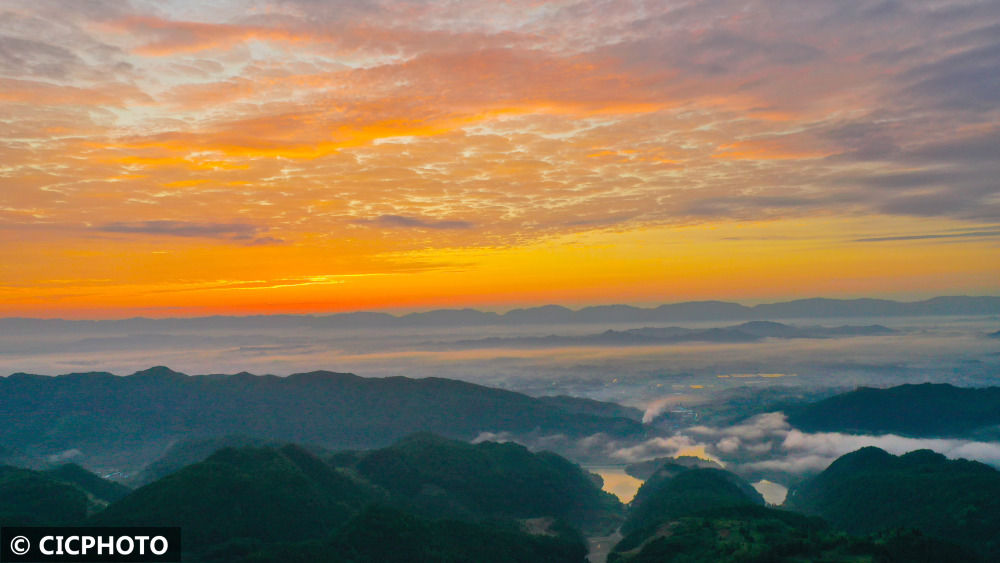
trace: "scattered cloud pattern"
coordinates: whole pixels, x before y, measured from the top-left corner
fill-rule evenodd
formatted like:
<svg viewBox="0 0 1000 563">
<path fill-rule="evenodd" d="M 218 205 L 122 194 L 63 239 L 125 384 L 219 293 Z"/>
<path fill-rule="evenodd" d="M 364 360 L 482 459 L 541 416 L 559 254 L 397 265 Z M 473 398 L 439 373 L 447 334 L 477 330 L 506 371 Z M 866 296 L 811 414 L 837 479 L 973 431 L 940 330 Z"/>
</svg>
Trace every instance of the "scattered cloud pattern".
<svg viewBox="0 0 1000 563">
<path fill-rule="evenodd" d="M 197 223 L 181 221 L 143 221 L 139 222 L 117 222 L 101 225 L 97 230 L 110 233 L 138 234 L 212 238 L 225 240 L 244 241 L 255 244 L 275 243 L 280 241 L 271 237 L 257 237 L 260 228 L 253 225 L 236 223 L 235 224 Z"/>
<path fill-rule="evenodd" d="M 706 254 L 734 255 L 733 240 L 709 236 L 718 225 L 774 225 L 756 244 L 770 257 L 790 256 L 786 247 L 761 241 L 797 240 L 831 264 L 828 271 L 875 267 L 886 256 L 871 254 L 861 266 L 838 259 L 856 242 L 965 246 L 946 263 L 860 276 L 843 291 L 892 291 L 900 278 L 941 289 L 995 291 L 996 267 L 987 267 L 1000 215 L 1000 4 L 969 0 L 917 1 L 722 0 L 677 2 L 580 0 L 445 3 L 402 0 L 345 1 L 186 2 L 12 0 L 0 9 L 0 276 L 27 284 L 87 268 L 87 278 L 113 277 L 117 288 L 96 298 L 111 309 L 135 306 L 149 286 L 270 266 L 269 276 L 393 272 L 416 263 L 441 263 L 444 271 L 473 255 L 476 272 L 424 281 L 411 302 L 389 293 L 273 294 L 287 309 L 443 303 L 468 286 L 467 300 L 536 301 L 538 265 L 517 253 L 542 249 L 553 272 L 579 262 L 572 245 L 613 246 L 615 255 L 596 260 L 593 274 L 576 274 L 573 299 L 590 299 L 613 286 L 649 300 L 673 254 L 667 249 L 697 229 Z M 67 294 L 0 294 L 4 312 L 37 312 Z M 772 269 L 769 259 L 720 273 L 681 257 L 686 276 L 728 280 L 749 268 Z M 490 268 L 504 266 L 497 250 L 513 252 L 518 265 L 504 286 Z M 781 285 L 784 294 L 803 293 L 814 278 Z M 671 288 L 681 297 L 698 297 L 695 282 Z M 139 247 L 144 258 L 132 256 L 128 275 L 117 264 Z M 642 252 L 629 250 L 628 235 L 644 236 Z M 606 280 L 609 271 L 637 270 L 632 278 Z M 107 234 L 143 235 L 143 243 L 109 238 Z M 229 309 L 254 310 L 254 303 L 232 301 Z M 761 281 L 758 294 L 776 286 Z"/>
</svg>

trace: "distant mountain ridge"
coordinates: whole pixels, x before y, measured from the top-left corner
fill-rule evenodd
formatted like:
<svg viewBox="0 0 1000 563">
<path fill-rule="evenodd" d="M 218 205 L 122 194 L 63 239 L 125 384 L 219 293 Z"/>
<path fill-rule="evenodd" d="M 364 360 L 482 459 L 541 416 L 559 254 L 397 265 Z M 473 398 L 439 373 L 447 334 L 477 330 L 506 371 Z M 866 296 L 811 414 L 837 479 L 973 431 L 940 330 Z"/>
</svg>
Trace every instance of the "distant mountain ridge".
<svg viewBox="0 0 1000 563">
<path fill-rule="evenodd" d="M 261 326 L 276 328 L 395 328 L 449 326 L 508 326 L 548 324 L 621 323 L 693 321 L 743 321 L 802 318 L 843 318 L 968 315 L 1000 315 L 1000 296 L 942 296 L 921 301 L 907 302 L 878 299 L 841 299 L 815 298 L 748 306 L 732 302 L 716 301 L 697 301 L 666 304 L 650 308 L 643 308 L 626 305 L 606 305 L 586 307 L 578 310 L 556 305 L 517 309 L 502 313 L 489 312 L 472 309 L 445 309 L 399 315 L 377 312 L 355 312 L 325 315 L 270 315 L 151 319 L 147 318 L 95 321 L 77 321 L 54 319 L 0 318 L 0 329 L 45 330 L 62 326 L 80 328 L 102 326 L 126 330 L 166 330 L 176 328 L 223 328 Z"/>
<path fill-rule="evenodd" d="M 754 342 L 767 338 L 790 339 L 815 339 L 856 336 L 873 336 L 893 334 L 898 332 L 882 325 L 825 327 L 819 326 L 795 326 L 769 321 L 749 321 L 740 325 L 703 329 L 690 329 L 679 327 L 652 328 L 648 327 L 620 331 L 608 330 L 598 334 L 571 336 L 552 335 L 540 337 L 531 336 L 521 337 L 492 337 L 445 343 L 432 343 L 430 347 L 467 348 L 589 346 L 634 346 L 668 344 L 689 342 L 738 343 Z"/>
</svg>

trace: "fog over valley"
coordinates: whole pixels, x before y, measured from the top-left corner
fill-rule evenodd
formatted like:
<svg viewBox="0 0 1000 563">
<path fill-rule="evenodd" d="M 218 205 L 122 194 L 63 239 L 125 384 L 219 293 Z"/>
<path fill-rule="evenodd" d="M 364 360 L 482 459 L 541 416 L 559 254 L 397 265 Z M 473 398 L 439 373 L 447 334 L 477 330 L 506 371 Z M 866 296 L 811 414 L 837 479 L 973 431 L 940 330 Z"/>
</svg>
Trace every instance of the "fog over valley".
<svg viewBox="0 0 1000 563">
<path fill-rule="evenodd" d="M 630 408 L 613 414 L 644 423 L 646 435 L 570 434 L 540 427 L 527 432 L 488 428 L 469 438 L 474 442 L 494 441 L 522 443 L 535 451 L 554 450 L 604 475 L 607 489 L 629 497 L 639 483 L 623 467 L 643 460 L 689 456 L 710 460 L 756 484 L 772 502 L 779 502 L 785 489 L 825 469 L 835 458 L 865 446 L 876 446 L 896 455 L 927 447 L 952 458 L 968 458 L 1000 467 L 1000 446 L 996 432 L 945 437 L 907 436 L 891 433 L 807 432 L 790 425 L 786 411 L 859 386 L 886 387 L 908 383 L 943 382 L 969 387 L 1000 385 L 1000 340 L 990 334 L 1000 327 L 999 315 L 803 317 L 773 320 L 628 320 L 645 313 L 627 310 L 615 323 L 569 322 L 506 323 L 494 316 L 492 322 L 470 322 L 474 311 L 429 314 L 417 321 L 363 322 L 355 329 L 344 319 L 315 317 L 174 319 L 87 322 L 4 320 L 0 323 L 21 328 L 0 341 L 0 359 L 6 372 L 44 373 L 105 372 L 125 375 L 160 364 L 190 375 L 244 372 L 282 376 L 320 369 L 353 373 L 366 377 L 448 378 L 539 396 L 569 396 L 613 402 Z M 49 462 L 78 461 L 111 472 L 136 472 L 141 466 L 120 467 L 82 446 L 41 451 Z M 177 439 L 167 439 L 145 454 L 151 461 Z"/>
<path fill-rule="evenodd" d="M 907 382 L 946 381 L 959 385 L 984 386 L 996 383 L 1000 341 L 988 335 L 1000 328 L 1000 312 L 992 315 L 782 318 L 748 321 L 722 319 L 598 322 L 468 323 L 468 314 L 424 323 L 383 323 L 375 328 L 351 317 L 324 324 L 311 316 L 142 320 L 89 322 L 0 320 L 0 370 L 53 375 L 81 371 L 106 371 L 123 375 L 160 364 L 188 374 L 246 372 L 281 375 L 323 369 L 350 372 L 365 376 L 447 377 L 539 395 L 568 394 L 618 402 L 645 410 L 681 396 L 691 402 L 702 401 L 718 390 L 744 385 L 845 389 L 860 385 L 889 385 Z"/>
</svg>

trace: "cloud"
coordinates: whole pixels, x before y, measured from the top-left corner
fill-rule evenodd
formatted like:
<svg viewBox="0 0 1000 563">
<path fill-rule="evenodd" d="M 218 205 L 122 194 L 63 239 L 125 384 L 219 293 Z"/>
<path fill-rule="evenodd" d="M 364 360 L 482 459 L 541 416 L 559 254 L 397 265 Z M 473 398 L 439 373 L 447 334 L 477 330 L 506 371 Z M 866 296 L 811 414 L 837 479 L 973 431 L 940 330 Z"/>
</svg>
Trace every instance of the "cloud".
<svg viewBox="0 0 1000 563">
<path fill-rule="evenodd" d="M 396 215 L 382 215 L 369 222 L 377 225 L 392 228 L 410 228 L 440 230 L 461 229 L 469 229 L 473 227 L 472 223 L 466 221 L 450 220 L 430 220 L 417 217 Z"/>
<path fill-rule="evenodd" d="M 686 404 L 691 397 L 680 395 L 675 396 L 669 396 L 657 399 L 649 403 L 645 408 L 642 419 L 643 423 L 650 423 L 666 411 L 672 406 L 679 404 Z"/>
<path fill-rule="evenodd" d="M 0 102 L 8 102 L 29 104 L 97 106 L 125 107 L 131 102 L 152 100 L 149 96 L 131 85 L 115 83 L 93 87 L 75 87 L 40 81 L 5 78 L 0 77 Z"/>
<path fill-rule="evenodd" d="M 84 454 L 78 449 L 74 448 L 46 456 L 46 460 L 50 463 L 57 464 L 65 463 L 83 456 Z"/>
<path fill-rule="evenodd" d="M 943 57 L 935 61 L 917 66 L 904 74 L 902 78 L 914 81 L 907 90 L 925 99 L 932 104 L 946 108 L 966 111 L 973 110 L 995 111 L 1000 105 L 997 94 L 1000 90 L 1000 74 L 996 73 L 997 61 L 1000 57 L 1000 41 L 995 40 L 1000 34 L 1000 26 L 995 25 L 986 28 L 992 30 L 994 41 L 983 45 L 977 45 Z"/>
<path fill-rule="evenodd" d="M 71 75 L 83 64 L 82 60 L 70 50 L 62 46 L 54 45 L 33 39 L 29 39 L 0 35 L 0 74 L 26 77 L 30 76 L 51 79 L 61 79 Z"/>
<path fill-rule="evenodd" d="M 659 457 L 676 456 L 683 452 L 691 451 L 700 445 L 690 437 L 681 435 L 653 438 L 638 444 L 621 447 L 610 452 L 611 457 L 627 462 L 634 462 Z"/>
<path fill-rule="evenodd" d="M 255 225 L 240 223 L 203 223 L 168 220 L 154 220 L 150 221 L 126 222 L 117 222 L 109 223 L 96 227 L 97 231 L 112 233 L 159 235 L 185 237 L 211 238 L 244 242 L 253 245 L 278 244 L 284 242 L 279 239 L 267 236 L 258 236 L 262 229 Z"/>
<path fill-rule="evenodd" d="M 225 2 L 188 9 L 181 3 L 10 1 L 0 17 L 0 121 L 3 127 L 1 208 L 33 210 L 48 223 L 106 225 L 114 232 L 272 244 L 280 242 L 269 230 L 220 232 L 135 224 L 148 217 L 184 217 L 192 224 L 215 225 L 217 209 L 233 209 L 234 222 L 266 226 L 298 242 L 294 261 L 343 254 L 343 241 L 352 240 L 350 260 L 377 261 L 380 256 L 423 249 L 430 253 L 531 246 L 596 231 L 648 236 L 643 249 L 664 248 L 677 238 L 671 227 L 694 227 L 700 234 L 727 222 L 785 222 L 782 233 L 819 248 L 800 226 L 816 221 L 814 232 L 845 233 L 857 218 L 875 221 L 936 217 L 982 233 L 1000 221 L 996 61 L 1000 12 L 995 3 L 952 0 L 937 2 L 722 0 L 683 3 L 535 2 L 466 2 L 461 11 L 441 2 L 246 2 L 233 12 Z M 608 271 L 630 273 L 637 253 L 619 251 Z M 789 263 L 809 253 L 775 252 L 759 259 Z M 690 258 L 678 257 L 677 271 L 707 271 Z M 948 237 L 984 253 L 985 240 Z M 867 229 L 836 240 L 870 239 Z M 931 237 L 956 225 L 926 227 Z M 715 255 L 718 240 L 697 255 Z M 780 272 L 772 262 L 755 270 Z M 391 228 L 414 236 L 385 236 Z"/>
<path fill-rule="evenodd" d="M 866 446 L 875 446 L 897 455 L 920 449 L 931 449 L 952 458 L 967 458 L 1000 467 L 1000 443 L 959 439 L 911 438 L 894 435 L 859 435 L 839 433 L 807 433 L 790 427 L 783 412 L 774 412 L 755 416 L 742 423 L 727 427 L 696 426 L 680 431 L 670 439 L 673 444 L 683 443 L 704 447 L 707 453 L 723 460 L 728 467 L 753 479 L 764 477 L 787 481 L 789 476 L 822 471 L 838 457 Z"/>
<path fill-rule="evenodd" d="M 897 241 L 920 240 L 946 239 L 957 238 L 985 238 L 1000 237 L 1000 231 L 969 231 L 971 232 L 951 233 L 919 234 L 920 235 L 900 235 L 854 239 L 854 242 L 878 242 Z"/>
<path fill-rule="evenodd" d="M 1000 467 L 1000 443 L 960 439 L 913 438 L 892 435 L 857 435 L 838 433 L 807 433 L 790 427 L 783 412 L 772 412 L 753 417 L 739 424 L 725 427 L 693 426 L 672 434 L 637 440 L 614 439 L 604 434 L 575 438 L 559 435 L 483 433 L 475 441 L 515 441 L 535 450 L 550 449 L 576 459 L 607 463 L 607 459 L 630 463 L 661 457 L 691 455 L 719 461 L 727 468 L 751 480 L 766 479 L 781 483 L 789 483 L 809 474 L 821 472 L 839 457 L 866 446 L 875 446 L 897 455 L 920 449 L 931 449 L 953 459 L 962 458 L 974 460 Z"/>
</svg>

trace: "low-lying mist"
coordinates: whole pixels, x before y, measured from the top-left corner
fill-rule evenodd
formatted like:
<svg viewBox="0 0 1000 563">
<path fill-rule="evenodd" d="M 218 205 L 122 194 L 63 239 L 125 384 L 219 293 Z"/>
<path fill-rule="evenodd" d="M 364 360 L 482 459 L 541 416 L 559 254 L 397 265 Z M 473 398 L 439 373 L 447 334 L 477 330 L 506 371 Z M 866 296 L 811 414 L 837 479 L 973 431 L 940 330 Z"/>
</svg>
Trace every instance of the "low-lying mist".
<svg viewBox="0 0 1000 563">
<path fill-rule="evenodd" d="M 750 342 L 685 342 L 638 345 L 565 345 L 565 338 L 642 328 L 634 325 L 483 326 L 366 330 L 285 328 L 242 330 L 199 329 L 179 321 L 156 333 L 127 333 L 100 322 L 71 329 L 5 335 L 0 344 L 0 369 L 7 374 L 17 371 L 46 374 L 92 371 L 126 374 L 160 364 L 190 374 L 247 372 L 280 375 L 323 369 L 356 373 L 368 377 L 396 376 L 453 378 L 540 395 L 569 394 L 619 402 L 644 409 L 671 403 L 681 394 L 694 403 L 729 387 L 787 385 L 844 389 L 860 385 L 893 385 L 907 382 L 946 381 L 957 385 L 982 386 L 1000 382 L 1000 344 L 987 336 L 1000 322 L 988 317 L 958 318 L 931 318 L 838 320 L 836 324 L 882 324 L 892 329 L 891 334 L 814 338 L 763 338 Z M 514 339 L 510 346 L 498 346 L 493 342 L 477 347 L 467 342 L 488 338 Z M 688 328 L 726 327 L 728 323 L 689 323 Z M 816 326 L 820 321 L 796 320 L 791 326 Z M 460 349 L 449 348 L 448 342 L 466 341 Z M 525 339 L 540 339 L 530 346 L 522 346 Z"/>
</svg>

